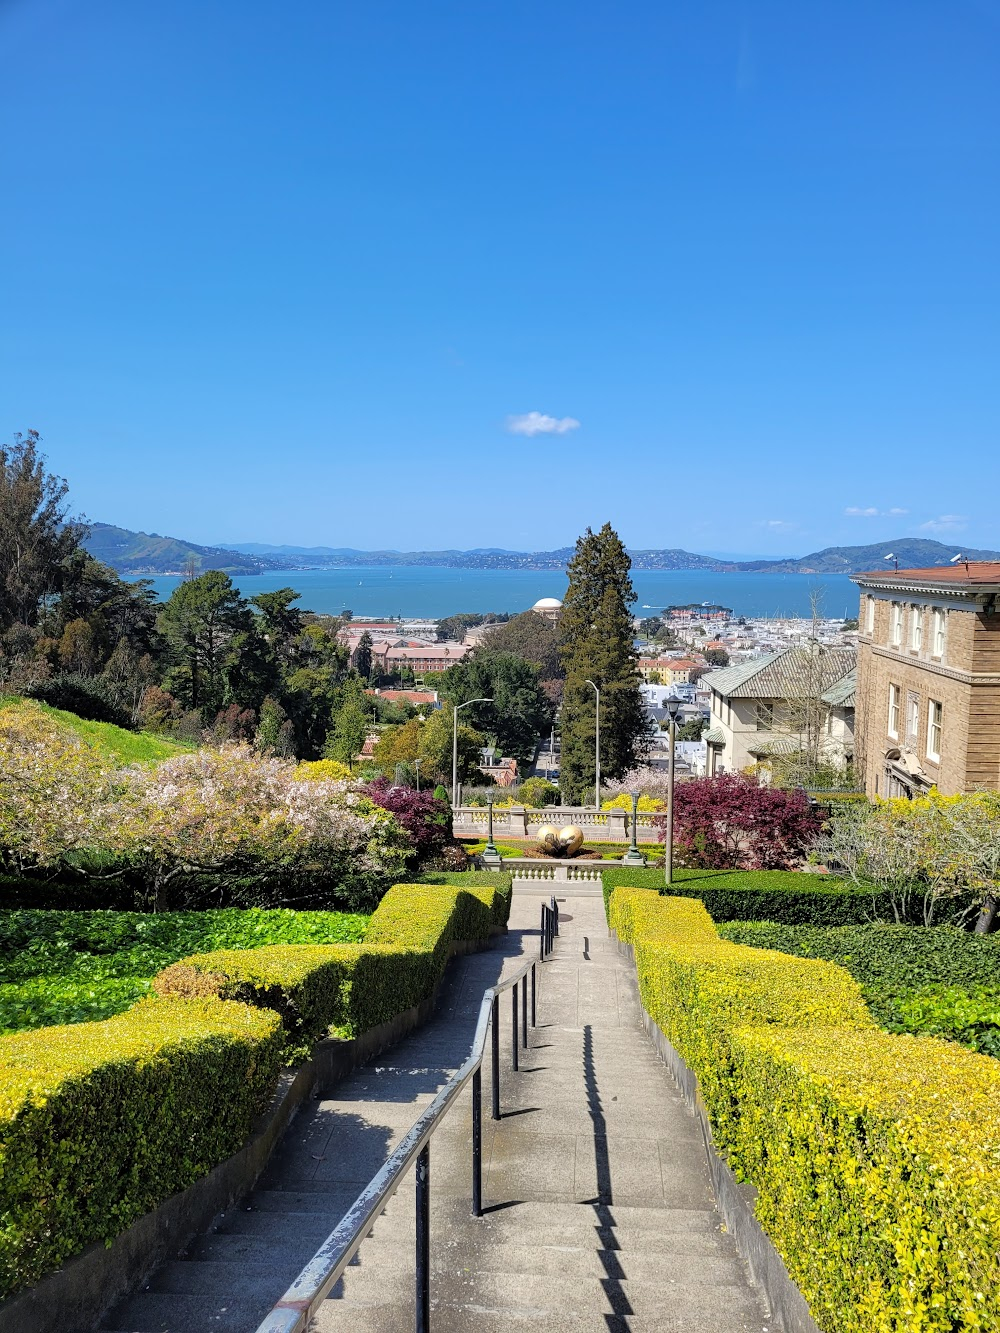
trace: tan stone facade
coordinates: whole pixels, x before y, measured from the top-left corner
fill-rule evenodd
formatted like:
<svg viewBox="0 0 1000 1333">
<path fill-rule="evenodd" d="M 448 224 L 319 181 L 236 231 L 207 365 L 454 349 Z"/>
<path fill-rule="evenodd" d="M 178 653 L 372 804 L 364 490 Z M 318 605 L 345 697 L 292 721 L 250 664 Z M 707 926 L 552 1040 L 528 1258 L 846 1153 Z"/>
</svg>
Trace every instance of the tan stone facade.
<svg viewBox="0 0 1000 1333">
<path fill-rule="evenodd" d="M 965 567 L 873 573 L 854 577 L 861 589 L 856 725 L 856 762 L 869 796 L 917 795 L 935 785 L 946 796 L 1000 784 L 1000 567 L 981 562 Z"/>
</svg>

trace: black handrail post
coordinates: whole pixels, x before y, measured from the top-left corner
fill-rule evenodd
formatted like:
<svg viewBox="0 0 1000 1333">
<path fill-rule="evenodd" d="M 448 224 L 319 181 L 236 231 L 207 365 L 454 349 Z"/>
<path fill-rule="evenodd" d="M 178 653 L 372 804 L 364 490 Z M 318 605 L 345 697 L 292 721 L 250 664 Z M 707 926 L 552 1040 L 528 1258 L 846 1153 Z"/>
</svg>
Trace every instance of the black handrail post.
<svg viewBox="0 0 1000 1333">
<path fill-rule="evenodd" d="M 533 961 L 531 968 L 531 1027 L 536 1026 L 536 965 Z"/>
<path fill-rule="evenodd" d="M 516 984 L 511 988 L 512 1002 L 512 1071 L 518 1071 L 519 1067 L 518 1036 L 518 988 Z"/>
<path fill-rule="evenodd" d="M 559 932 L 559 912 L 557 900 L 553 894 L 551 900 L 551 907 L 553 918 L 553 932 L 554 936 L 558 936 Z"/>
<path fill-rule="evenodd" d="M 473 1150 L 472 1209 L 473 1217 L 482 1217 L 482 1109 L 481 1066 L 474 1071 L 472 1082 L 472 1144 Z"/>
<path fill-rule="evenodd" d="M 494 995 L 492 1002 L 491 1024 L 492 1032 L 492 1117 L 494 1121 L 500 1121 L 500 1058 L 499 1035 L 499 995 Z"/>
<path fill-rule="evenodd" d="M 416 1333 L 430 1333 L 430 1146 L 428 1141 L 420 1152 L 416 1165 L 416 1296 L 415 1327 Z"/>
<path fill-rule="evenodd" d="M 527 1000 L 527 974 L 522 977 L 521 984 L 521 1008 L 522 1030 L 522 1045 L 526 1050 L 528 1046 Z"/>
<path fill-rule="evenodd" d="M 542 903 L 541 910 L 540 941 L 540 958 L 544 960 L 545 954 L 546 922 L 546 917 L 547 911 L 546 906 Z"/>
</svg>

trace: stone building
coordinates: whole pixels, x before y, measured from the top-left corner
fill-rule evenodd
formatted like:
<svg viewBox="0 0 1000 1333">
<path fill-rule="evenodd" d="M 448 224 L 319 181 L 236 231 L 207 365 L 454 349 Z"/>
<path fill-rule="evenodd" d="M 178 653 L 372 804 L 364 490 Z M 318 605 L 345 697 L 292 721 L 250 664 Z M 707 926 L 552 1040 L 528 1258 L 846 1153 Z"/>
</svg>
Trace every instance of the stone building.
<svg viewBox="0 0 1000 1333">
<path fill-rule="evenodd" d="M 946 796 L 1000 784 L 1000 562 L 967 562 L 941 567 L 865 573 L 852 576 L 862 592 L 859 620 L 859 664 L 856 708 L 858 771 L 869 796 L 915 796 L 935 786 Z"/>
</svg>

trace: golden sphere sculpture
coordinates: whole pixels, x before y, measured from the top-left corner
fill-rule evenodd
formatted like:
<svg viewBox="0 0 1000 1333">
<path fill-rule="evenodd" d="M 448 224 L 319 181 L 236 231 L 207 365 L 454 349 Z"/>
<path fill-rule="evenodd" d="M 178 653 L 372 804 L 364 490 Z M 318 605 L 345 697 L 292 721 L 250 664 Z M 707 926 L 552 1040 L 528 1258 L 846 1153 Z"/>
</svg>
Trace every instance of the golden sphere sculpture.
<svg viewBox="0 0 1000 1333">
<path fill-rule="evenodd" d="M 584 834 L 582 829 L 574 825 L 562 827 L 558 834 L 558 841 L 563 855 L 570 857 L 574 856 L 582 847 L 584 840 Z"/>
<path fill-rule="evenodd" d="M 539 827 L 536 834 L 536 839 L 540 847 L 549 854 L 557 855 L 561 853 L 561 848 L 559 842 L 559 831 L 553 826 L 545 824 Z"/>
<path fill-rule="evenodd" d="M 537 831 L 536 839 L 540 847 L 550 855 L 562 857 L 572 857 L 580 850 L 584 841 L 584 833 L 578 826 L 570 825 L 558 830 L 552 825 L 541 825 Z"/>
</svg>

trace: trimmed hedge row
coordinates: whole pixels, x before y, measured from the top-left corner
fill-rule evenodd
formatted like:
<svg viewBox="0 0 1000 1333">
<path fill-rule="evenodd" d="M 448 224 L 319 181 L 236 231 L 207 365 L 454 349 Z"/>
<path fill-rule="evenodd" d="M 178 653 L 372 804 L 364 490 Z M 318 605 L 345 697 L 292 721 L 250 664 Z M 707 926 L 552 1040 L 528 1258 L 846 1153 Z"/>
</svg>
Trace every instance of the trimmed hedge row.
<svg viewBox="0 0 1000 1333">
<path fill-rule="evenodd" d="M 126 1013 L 101 1022 L 52 1027 L 10 1035 L 0 1040 L 0 1296 L 28 1286 L 95 1241 L 110 1240 L 164 1199 L 189 1186 L 242 1146 L 273 1091 L 281 1061 L 283 1036 L 277 1015 L 217 1001 L 143 1001 Z"/>
<path fill-rule="evenodd" d="M 702 900 L 714 921 L 772 921 L 792 925 L 832 926 L 862 924 L 877 920 L 895 921 L 891 896 L 886 892 L 865 890 L 837 877 L 796 871 L 682 870 L 675 870 L 671 895 Z M 606 910 L 611 893 L 619 886 L 636 886 L 665 891 L 663 869 L 633 869 L 615 866 L 602 872 Z M 956 899 L 953 905 L 956 911 L 972 903 Z M 914 922 L 920 922 L 918 905 L 914 906 Z"/>
<path fill-rule="evenodd" d="M 510 875 L 455 876 L 461 883 L 398 885 L 388 893 L 371 921 L 365 944 L 280 945 L 199 955 L 163 970 L 156 982 L 162 994 L 106 1021 L 45 1028 L 0 1037 L 0 1298 L 30 1285 L 96 1240 L 110 1240 L 166 1198 L 192 1184 L 246 1143 L 256 1117 L 265 1110 L 283 1061 L 302 1052 L 334 1022 L 351 1034 L 369 1029 L 431 995 L 455 940 L 485 941 L 494 926 L 506 924 L 511 900 Z"/>
<path fill-rule="evenodd" d="M 293 1057 L 334 1028 L 340 1035 L 355 1036 L 428 999 L 440 979 L 455 941 L 485 942 L 494 926 L 504 926 L 510 911 L 511 876 L 488 873 L 488 882 L 457 885 L 397 884 L 385 895 L 370 921 L 363 944 L 316 946 L 279 945 L 244 951 L 218 951 L 192 955 L 163 970 L 152 983 L 159 996 L 213 995 L 278 1012 L 290 1039 Z"/>
<path fill-rule="evenodd" d="M 621 886 L 611 895 L 610 924 L 634 946 L 640 989 L 647 1009 L 697 1076 L 718 1143 L 738 1175 L 757 1188 L 756 1210 L 825 1333 L 949 1333 L 1000 1328 L 1000 1069 L 996 1062 L 932 1037 L 901 1036 L 877 1031 L 855 980 L 835 964 L 730 943 L 720 939 L 702 903 Z"/>
</svg>

